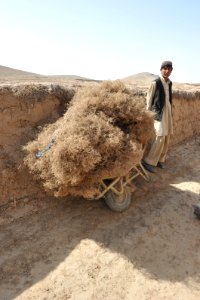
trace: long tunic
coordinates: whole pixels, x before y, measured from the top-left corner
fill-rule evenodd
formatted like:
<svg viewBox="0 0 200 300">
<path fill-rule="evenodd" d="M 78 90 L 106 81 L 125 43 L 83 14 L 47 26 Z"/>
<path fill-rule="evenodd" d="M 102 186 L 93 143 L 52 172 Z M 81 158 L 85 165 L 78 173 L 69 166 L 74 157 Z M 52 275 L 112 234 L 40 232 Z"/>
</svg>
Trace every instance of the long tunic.
<svg viewBox="0 0 200 300">
<path fill-rule="evenodd" d="M 155 131 L 157 136 L 166 136 L 172 134 L 173 134 L 173 128 L 172 113 L 171 104 L 169 100 L 169 86 L 170 80 L 167 81 L 167 83 L 163 77 L 160 77 L 162 83 L 164 88 L 165 96 L 165 104 L 163 108 L 163 112 L 162 119 L 161 121 L 154 120 L 154 125 Z M 151 105 L 156 89 L 156 83 L 157 82 L 153 81 L 147 95 L 147 109 L 150 110 Z"/>
</svg>

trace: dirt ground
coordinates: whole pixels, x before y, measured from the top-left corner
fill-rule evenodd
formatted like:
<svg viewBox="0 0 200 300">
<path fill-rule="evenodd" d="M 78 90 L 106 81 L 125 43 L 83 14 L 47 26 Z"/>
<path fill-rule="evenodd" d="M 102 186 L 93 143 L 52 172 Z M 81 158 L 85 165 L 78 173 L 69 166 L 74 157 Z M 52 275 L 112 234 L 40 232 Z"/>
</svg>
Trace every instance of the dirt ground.
<svg viewBox="0 0 200 300">
<path fill-rule="evenodd" d="M 200 299 L 200 222 L 193 213 L 193 207 L 200 199 L 200 137 L 188 142 L 171 149 L 165 170 L 157 169 L 157 173 L 150 176 L 150 182 L 146 182 L 141 178 L 136 181 L 137 189 L 133 195 L 131 206 L 128 210 L 120 214 L 110 211 L 103 201 L 86 201 L 82 199 L 61 199 L 49 198 L 44 200 L 38 199 L 25 199 L 9 209 L 2 209 L 0 219 L 0 300 L 16 300 L 49 300 L 53 299 L 94 300 L 110 299 L 151 300 L 157 299 L 195 300 Z"/>
</svg>

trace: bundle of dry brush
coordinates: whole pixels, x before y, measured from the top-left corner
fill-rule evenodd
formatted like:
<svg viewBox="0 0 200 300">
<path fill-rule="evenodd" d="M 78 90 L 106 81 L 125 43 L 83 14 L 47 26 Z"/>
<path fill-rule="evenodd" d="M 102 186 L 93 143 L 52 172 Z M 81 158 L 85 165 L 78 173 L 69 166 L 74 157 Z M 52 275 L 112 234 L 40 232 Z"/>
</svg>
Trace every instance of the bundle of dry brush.
<svg viewBox="0 0 200 300">
<path fill-rule="evenodd" d="M 99 193 L 98 187 L 101 180 L 108 178 L 113 178 L 126 175 L 131 168 L 141 160 L 143 153 L 143 147 L 153 135 L 153 121 L 151 113 L 146 111 L 144 97 L 135 94 L 130 90 L 120 81 L 106 81 L 97 86 L 81 88 L 75 95 L 65 115 L 55 123 L 45 127 L 35 140 L 26 145 L 25 149 L 27 154 L 25 158 L 25 163 L 29 168 L 36 178 L 41 180 L 45 189 L 55 196 L 76 195 L 80 195 L 86 198 L 91 198 Z M 36 158 L 38 151 L 43 151 L 42 157 Z"/>
</svg>

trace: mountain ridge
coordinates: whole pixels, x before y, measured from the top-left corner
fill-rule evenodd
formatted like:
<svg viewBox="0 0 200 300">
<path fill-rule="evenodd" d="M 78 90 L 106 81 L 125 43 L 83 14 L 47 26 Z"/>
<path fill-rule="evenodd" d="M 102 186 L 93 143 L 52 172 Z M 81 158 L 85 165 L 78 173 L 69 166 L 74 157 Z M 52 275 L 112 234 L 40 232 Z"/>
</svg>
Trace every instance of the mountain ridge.
<svg viewBox="0 0 200 300">
<path fill-rule="evenodd" d="M 0 65 L 0 78 L 2 79 L 6 77 L 7 78 L 15 78 L 17 79 L 22 77 L 24 79 L 25 77 L 32 78 L 53 78 L 60 79 L 58 78 L 65 79 L 76 80 L 95 81 L 99 81 L 97 80 L 96 80 L 80 76 L 76 75 L 44 75 L 26 71 L 21 70 L 13 68 Z M 134 74 L 124 78 L 118 79 L 121 80 L 131 80 L 138 81 L 145 80 L 151 80 L 158 76 L 151 73 L 145 72 L 141 72 L 143 73 Z"/>
</svg>

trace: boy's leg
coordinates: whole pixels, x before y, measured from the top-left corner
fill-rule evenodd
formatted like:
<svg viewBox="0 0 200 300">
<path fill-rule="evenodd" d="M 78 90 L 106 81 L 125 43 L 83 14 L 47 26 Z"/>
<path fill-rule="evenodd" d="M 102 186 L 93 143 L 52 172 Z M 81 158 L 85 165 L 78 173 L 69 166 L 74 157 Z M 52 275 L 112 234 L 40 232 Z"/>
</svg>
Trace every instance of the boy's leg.
<svg viewBox="0 0 200 300">
<path fill-rule="evenodd" d="M 166 136 L 165 137 L 162 153 L 161 151 L 161 154 L 159 160 L 159 162 L 164 163 L 165 161 L 167 152 L 169 147 L 170 135 Z"/>
<path fill-rule="evenodd" d="M 165 142 L 165 136 L 156 136 L 155 140 L 154 141 L 151 146 L 150 150 L 148 154 L 144 159 L 144 162 L 153 166 L 157 166 L 157 164 L 160 159 L 160 157 L 163 152 L 163 150 Z"/>
</svg>

